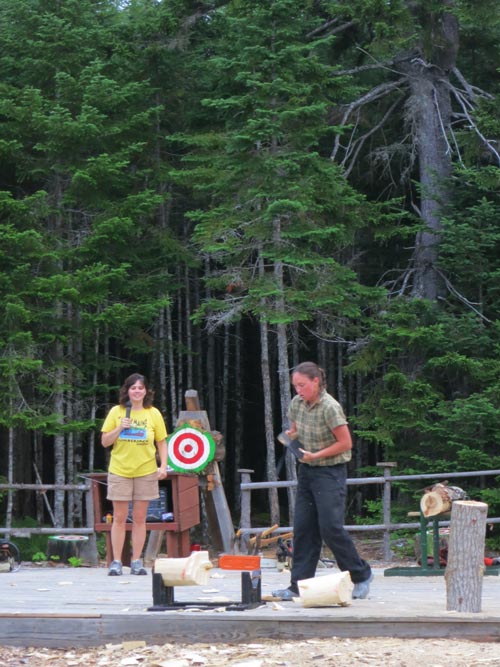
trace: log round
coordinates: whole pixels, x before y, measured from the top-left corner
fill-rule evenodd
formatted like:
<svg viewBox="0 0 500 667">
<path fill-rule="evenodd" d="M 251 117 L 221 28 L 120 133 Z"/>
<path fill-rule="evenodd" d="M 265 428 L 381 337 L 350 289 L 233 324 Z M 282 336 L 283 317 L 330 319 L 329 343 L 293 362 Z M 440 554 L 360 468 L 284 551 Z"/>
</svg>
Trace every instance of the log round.
<svg viewBox="0 0 500 667">
<path fill-rule="evenodd" d="M 209 557 L 208 551 L 196 551 L 186 558 L 159 558 L 154 561 L 154 572 L 161 574 L 165 586 L 176 586 L 207 585 L 209 578 L 209 570 L 213 567 Z"/>
<path fill-rule="evenodd" d="M 454 501 L 458 500 L 462 500 L 466 498 L 466 494 L 461 488 L 444 484 L 438 483 L 428 490 L 422 497 L 420 503 L 420 508 L 424 517 L 435 516 L 442 513 L 449 512 Z"/>
<path fill-rule="evenodd" d="M 304 580 L 299 580 L 298 585 L 301 603 L 305 607 L 320 607 L 336 605 L 345 606 L 349 605 L 352 599 L 352 592 L 354 587 L 349 572 L 340 572 L 329 575 L 320 576 Z"/>
<path fill-rule="evenodd" d="M 447 565 L 445 572 L 445 576 L 447 595 L 447 611 L 474 612 L 481 612 L 482 585 L 484 568 L 484 557 L 487 511 L 489 506 L 483 502 L 469 501 L 455 501 L 452 505 Z"/>
</svg>

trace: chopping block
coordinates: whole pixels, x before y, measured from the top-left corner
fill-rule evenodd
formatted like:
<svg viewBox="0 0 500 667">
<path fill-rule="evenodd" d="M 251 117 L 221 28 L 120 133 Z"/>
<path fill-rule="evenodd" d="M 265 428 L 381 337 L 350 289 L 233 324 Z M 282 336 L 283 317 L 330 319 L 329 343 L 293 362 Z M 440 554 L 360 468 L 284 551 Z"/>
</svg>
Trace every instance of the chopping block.
<svg viewBox="0 0 500 667">
<path fill-rule="evenodd" d="M 184 586 L 207 585 L 209 576 L 209 570 L 213 567 L 206 551 L 193 552 L 188 558 L 160 558 L 155 560 L 153 567 L 152 585 L 153 591 L 153 606 L 148 608 L 148 611 L 163 611 L 173 609 L 198 607 L 209 608 L 217 608 L 224 607 L 229 611 L 242 611 L 255 608 L 261 604 L 261 570 L 241 571 L 241 600 L 232 602 L 213 602 L 209 601 L 183 602 L 175 601 L 175 586 Z"/>
</svg>

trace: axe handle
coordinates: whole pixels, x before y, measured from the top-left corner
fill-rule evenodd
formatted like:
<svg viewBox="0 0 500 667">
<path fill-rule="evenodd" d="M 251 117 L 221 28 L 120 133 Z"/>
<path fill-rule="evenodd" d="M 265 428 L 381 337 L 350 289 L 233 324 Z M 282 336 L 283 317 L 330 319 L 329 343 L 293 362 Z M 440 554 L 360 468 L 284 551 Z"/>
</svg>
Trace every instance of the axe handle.
<svg viewBox="0 0 500 667">
<path fill-rule="evenodd" d="M 258 534 L 258 536 L 254 536 L 249 540 L 249 544 L 253 545 L 254 544 L 258 541 L 261 545 L 263 543 L 262 541 L 265 537 L 269 535 L 277 529 L 279 528 L 279 524 L 276 524 L 271 527 L 265 530 Z"/>
<path fill-rule="evenodd" d="M 289 532 L 289 533 L 282 534 L 271 537 L 266 539 L 262 539 L 260 543 L 262 547 L 263 546 L 267 546 L 275 542 L 280 538 L 285 539 L 289 539 L 293 537 L 293 532 Z"/>
</svg>

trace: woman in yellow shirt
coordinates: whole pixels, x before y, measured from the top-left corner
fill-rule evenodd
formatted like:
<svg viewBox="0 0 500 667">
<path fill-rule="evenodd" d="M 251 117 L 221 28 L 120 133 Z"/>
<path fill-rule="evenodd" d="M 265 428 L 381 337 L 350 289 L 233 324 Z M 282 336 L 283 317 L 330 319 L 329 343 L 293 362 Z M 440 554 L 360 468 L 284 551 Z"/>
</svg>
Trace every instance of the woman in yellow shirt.
<svg viewBox="0 0 500 667">
<path fill-rule="evenodd" d="M 158 481 L 167 477 L 167 433 L 164 420 L 159 410 L 152 405 L 153 395 L 144 376 L 135 372 L 125 380 L 120 390 L 119 403 L 110 410 L 102 427 L 101 443 L 106 448 L 112 446 L 108 475 L 108 490 L 107 497 L 113 503 L 113 522 L 111 530 L 111 539 L 113 558 L 108 574 L 113 576 L 122 575 L 122 555 L 126 532 L 126 525 L 129 509 L 129 503 L 132 502 L 132 550 L 131 575 L 147 575 L 141 558 L 146 536 L 146 516 L 150 500 L 160 497 Z"/>
</svg>

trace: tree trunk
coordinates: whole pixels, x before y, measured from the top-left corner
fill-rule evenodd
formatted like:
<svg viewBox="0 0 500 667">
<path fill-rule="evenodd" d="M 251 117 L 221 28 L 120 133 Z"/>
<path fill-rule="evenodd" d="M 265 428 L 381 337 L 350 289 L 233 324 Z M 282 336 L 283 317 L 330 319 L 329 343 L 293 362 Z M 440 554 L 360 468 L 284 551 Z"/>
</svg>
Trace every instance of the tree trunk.
<svg viewBox="0 0 500 667">
<path fill-rule="evenodd" d="M 100 329 L 96 326 L 94 338 L 94 348 L 93 352 L 94 360 L 94 369 L 92 375 L 92 391 L 90 411 L 90 418 L 93 422 L 96 420 L 97 408 L 96 388 L 99 380 L 98 368 L 100 333 Z M 90 429 L 88 436 L 88 453 L 87 468 L 90 472 L 94 470 L 95 462 L 95 453 L 96 433 L 96 429 Z"/>
<path fill-rule="evenodd" d="M 207 406 L 206 408 L 212 428 L 217 428 L 216 412 L 215 405 L 215 378 L 217 377 L 215 363 L 215 339 L 213 334 L 209 332 L 207 336 L 206 349 L 206 366 L 207 388 L 206 392 L 207 396 Z M 205 262 L 205 274 L 208 278 L 210 274 L 210 262 L 208 257 Z M 205 298 L 209 302 L 212 296 L 210 288 L 207 287 Z"/>
<path fill-rule="evenodd" d="M 176 345 L 177 352 L 176 365 L 177 365 L 176 378 L 177 379 L 176 394 L 177 398 L 175 411 L 177 414 L 182 410 L 184 398 L 184 393 L 183 357 L 183 353 L 181 344 Z M 177 341 L 182 341 L 184 334 L 184 325 L 182 303 L 182 288 L 178 291 L 177 306 Z M 177 275 L 177 279 L 180 285 L 181 277 L 180 268 L 178 268 Z"/>
<path fill-rule="evenodd" d="M 277 330 L 278 342 L 278 373 L 280 389 L 280 393 L 282 420 L 282 431 L 289 427 L 288 412 L 288 408 L 291 400 L 290 377 L 290 368 L 288 360 L 288 348 L 287 327 L 283 324 L 278 324 Z M 295 457 L 292 452 L 287 449 L 285 456 L 287 479 L 293 481 L 297 481 L 297 465 Z M 289 509 L 289 524 L 293 525 L 295 512 L 296 488 L 287 488 L 288 505 Z"/>
<path fill-rule="evenodd" d="M 261 366 L 264 408 L 264 418 L 266 445 L 266 461 L 267 481 L 277 481 L 275 455 L 275 446 L 272 401 L 272 386 L 270 370 L 270 359 L 268 337 L 268 323 L 265 314 L 267 307 L 264 299 L 262 299 L 262 312 L 260 319 Z M 269 489 L 270 521 L 271 525 L 278 524 L 280 515 L 277 489 Z M 264 272 L 263 258 L 260 254 L 259 261 L 259 272 L 261 276 Z"/>
<path fill-rule="evenodd" d="M 264 416 L 266 447 L 266 475 L 268 481 L 276 481 L 275 446 L 273 423 L 272 402 L 272 395 L 270 373 L 270 365 L 268 339 L 268 325 L 265 317 L 261 315 L 260 324 L 261 352 L 261 364 L 264 406 Z M 279 524 L 279 506 L 277 489 L 269 489 L 270 521 L 272 525 Z"/>
<path fill-rule="evenodd" d="M 185 288 L 185 306 L 186 336 L 186 347 L 187 351 L 186 360 L 186 377 L 187 389 L 193 388 L 193 336 L 191 316 L 192 316 L 191 299 L 191 284 L 189 271 L 189 267 L 187 265 L 185 268 L 184 282 Z"/>
<path fill-rule="evenodd" d="M 243 392 L 243 376 L 241 354 L 241 323 L 237 321 L 236 326 L 235 337 L 234 384 L 232 393 L 234 405 L 233 434 L 234 444 L 230 449 L 232 453 L 232 463 L 233 497 L 240 500 L 240 479 L 237 471 L 241 468 L 241 445 L 243 441 L 243 422 L 242 418 L 244 397 Z M 229 434 L 225 434 L 226 438 Z"/>
<path fill-rule="evenodd" d="M 447 592 L 447 611 L 474 612 L 481 612 L 482 583 L 483 579 L 486 524 L 488 505 L 484 503 L 473 501 L 455 501 L 452 506 L 447 564 L 445 572 L 445 577 Z"/>
<path fill-rule="evenodd" d="M 160 388 L 160 397 L 156 396 L 157 406 L 165 417 L 167 413 L 167 376 L 166 351 L 165 314 L 166 307 L 162 307 L 159 312 L 155 327 L 156 331 L 157 343 L 155 350 L 156 362 L 155 367 L 155 371 L 157 375 L 157 381 Z"/>
<path fill-rule="evenodd" d="M 39 431 L 33 431 L 33 454 L 34 468 L 36 473 L 43 476 L 43 449 L 42 438 Z M 36 494 L 36 515 L 37 523 L 41 524 L 43 523 L 44 509 L 44 497 L 46 500 L 46 494 L 39 493 L 41 494 Z"/>
<path fill-rule="evenodd" d="M 291 399 L 290 378 L 290 368 L 288 354 L 288 345 L 287 324 L 277 322 L 278 369 L 279 389 L 281 416 L 281 431 L 286 430 L 289 426 L 288 411 Z M 284 294 L 283 263 L 275 260 L 274 267 L 274 274 L 279 294 L 276 298 L 275 306 L 279 320 L 280 313 L 284 316 L 286 308 Z M 296 463 L 294 455 L 286 449 L 285 460 L 287 479 L 293 481 L 297 480 Z M 281 224 L 280 218 L 274 219 L 273 232 L 273 242 L 275 249 L 282 245 Z M 294 516 L 296 492 L 295 488 L 287 488 L 290 524 L 293 524 Z"/>
<path fill-rule="evenodd" d="M 65 437 L 63 432 L 54 434 L 54 484 L 64 484 L 66 480 L 65 473 L 66 456 Z M 59 366 L 56 370 L 55 377 L 54 398 L 53 407 L 57 422 L 62 426 L 64 422 L 64 370 Z M 54 493 L 54 513 L 57 527 L 64 527 L 65 523 L 65 492 L 57 489 Z M 62 364 L 63 355 L 62 344 L 58 341 L 55 346 L 56 348 L 56 359 Z"/>
<path fill-rule="evenodd" d="M 171 308 L 169 304 L 166 308 L 167 342 L 168 356 L 168 368 L 170 392 L 170 416 L 172 427 L 176 424 L 178 412 L 176 398 L 176 376 L 174 352 L 173 329 L 172 322 Z"/>
<path fill-rule="evenodd" d="M 228 429 L 228 408 L 229 398 L 230 368 L 230 328 L 227 322 L 224 326 L 224 335 L 223 358 L 222 362 L 223 366 L 222 378 L 220 418 L 219 429 L 224 437 L 227 433 Z M 226 467 L 225 460 L 219 462 L 222 478 L 225 479 L 226 473 Z"/>
<path fill-rule="evenodd" d="M 425 227 L 417 234 L 414 255 L 413 297 L 436 300 L 444 289 L 437 268 L 437 263 L 442 227 L 441 218 L 449 200 L 448 183 L 452 166 L 452 152 L 448 142 L 448 136 L 451 118 L 450 88 L 446 85 L 450 70 L 455 67 L 458 48 L 458 22 L 456 16 L 445 11 L 430 14 L 427 30 L 432 36 L 433 49 L 428 62 L 422 58 L 414 58 L 403 68 L 408 76 L 412 94 L 407 106 L 409 116 L 413 122 L 419 163 L 420 197 L 420 215 Z M 443 6 L 451 8 L 455 5 L 453 0 L 445 0 Z"/>
<path fill-rule="evenodd" d="M 11 425 L 8 430 L 8 465 L 7 480 L 9 484 L 14 484 L 14 429 Z M 13 515 L 13 499 L 14 493 L 12 489 L 9 489 L 7 495 L 6 520 L 6 526 L 11 528 Z M 9 400 L 12 408 L 12 397 Z M 10 535 L 7 534 L 7 540 Z"/>
</svg>

